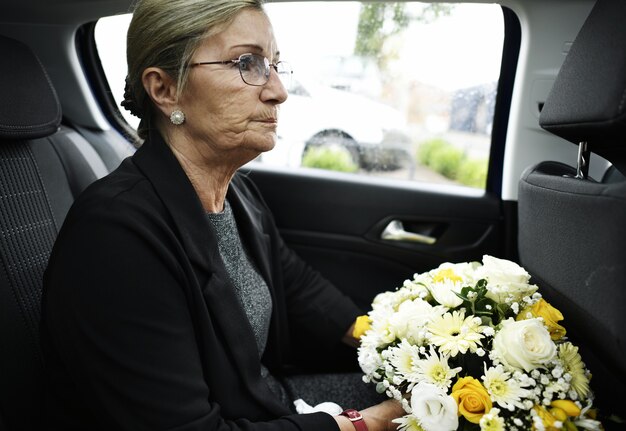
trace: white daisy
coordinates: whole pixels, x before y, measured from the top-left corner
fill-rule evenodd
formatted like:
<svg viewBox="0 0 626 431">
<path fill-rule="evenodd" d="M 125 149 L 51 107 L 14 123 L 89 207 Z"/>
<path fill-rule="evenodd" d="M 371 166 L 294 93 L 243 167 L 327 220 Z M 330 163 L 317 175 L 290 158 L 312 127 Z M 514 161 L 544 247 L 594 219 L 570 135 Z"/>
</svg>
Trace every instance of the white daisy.
<svg viewBox="0 0 626 431">
<path fill-rule="evenodd" d="M 461 367 L 454 368 L 450 368 L 448 361 L 449 355 L 443 354 L 439 355 L 432 347 L 430 353 L 423 359 L 416 361 L 415 365 L 421 376 L 421 380 L 435 385 L 443 389 L 448 389 L 452 382 L 452 378 L 456 376 L 462 369 Z"/>
<path fill-rule="evenodd" d="M 524 405 L 522 399 L 529 395 L 529 391 L 522 387 L 522 383 L 513 378 L 510 373 L 505 371 L 502 365 L 491 367 L 487 369 L 485 364 L 485 372 L 482 378 L 483 384 L 490 395 L 491 399 L 502 407 L 512 411 L 515 408 L 523 409 Z"/>
<path fill-rule="evenodd" d="M 442 264 L 437 268 L 432 270 L 427 273 L 432 279 L 433 282 L 437 282 L 443 279 L 449 279 L 449 280 L 461 282 L 466 285 L 472 285 L 476 284 L 475 271 L 481 265 L 477 262 L 473 262 L 453 263 L 447 262 Z"/>
<path fill-rule="evenodd" d="M 424 429 L 420 426 L 419 422 L 415 416 L 411 415 L 407 415 L 402 417 L 392 420 L 392 422 L 399 424 L 398 431 L 424 431 Z"/>
<path fill-rule="evenodd" d="M 433 298 L 440 304 L 449 308 L 454 308 L 462 304 L 462 299 L 457 296 L 463 287 L 469 285 L 473 286 L 475 282 L 473 278 L 473 271 L 476 264 L 468 263 L 463 263 L 457 264 L 445 263 L 427 273 L 427 279 L 431 278 L 426 284 Z"/>
<path fill-rule="evenodd" d="M 440 304 L 449 308 L 454 308 L 462 304 L 463 300 L 456 294 L 460 293 L 463 285 L 460 281 L 455 281 L 445 278 L 440 281 L 433 283 L 429 286 L 429 290 L 433 298 Z"/>
<path fill-rule="evenodd" d="M 505 431 L 505 422 L 503 418 L 498 415 L 500 411 L 499 409 L 494 407 L 487 413 L 482 416 L 479 423 L 481 431 Z"/>
<path fill-rule="evenodd" d="M 577 428 L 587 430 L 592 430 L 594 431 L 602 429 L 601 426 L 601 422 L 592 419 L 586 418 L 582 419 L 579 419 L 575 421 L 574 420 L 574 424 Z"/>
<path fill-rule="evenodd" d="M 408 341 L 404 340 L 397 346 L 390 349 L 389 361 L 395 369 L 397 374 L 409 382 L 418 382 L 420 375 L 419 370 L 416 366 L 420 358 L 419 353 L 419 347 L 411 344 Z"/>
</svg>

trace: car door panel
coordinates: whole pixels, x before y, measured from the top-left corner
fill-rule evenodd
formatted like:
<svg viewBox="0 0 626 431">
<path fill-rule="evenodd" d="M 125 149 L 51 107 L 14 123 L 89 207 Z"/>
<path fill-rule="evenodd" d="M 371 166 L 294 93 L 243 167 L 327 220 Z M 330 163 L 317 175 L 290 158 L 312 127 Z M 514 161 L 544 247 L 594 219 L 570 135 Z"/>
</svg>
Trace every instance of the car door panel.
<svg viewBox="0 0 626 431">
<path fill-rule="evenodd" d="M 444 261 L 458 261 L 480 260 L 483 254 L 499 254 L 502 242 L 501 211 L 498 198 L 461 188 L 446 191 L 439 186 L 411 185 L 401 182 L 376 182 L 346 175 L 334 175 L 258 168 L 250 170 L 250 175 L 260 189 L 273 214 L 285 240 L 299 255 L 351 297 L 365 310 L 369 309 L 371 301 L 377 293 L 398 287 L 415 273 L 435 268 Z M 435 242 L 430 244 L 413 241 L 401 241 L 381 238 L 383 232 L 391 221 L 401 221 L 405 231 L 435 238 Z"/>
</svg>

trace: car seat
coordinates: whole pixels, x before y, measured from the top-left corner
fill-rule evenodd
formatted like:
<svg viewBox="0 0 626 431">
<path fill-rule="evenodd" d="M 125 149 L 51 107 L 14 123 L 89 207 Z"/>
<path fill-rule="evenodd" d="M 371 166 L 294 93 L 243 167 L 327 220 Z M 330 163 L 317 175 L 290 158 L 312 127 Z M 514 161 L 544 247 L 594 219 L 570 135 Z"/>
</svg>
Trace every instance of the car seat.
<svg viewBox="0 0 626 431">
<path fill-rule="evenodd" d="M 0 92 L 2 96 L 0 110 L 0 428 L 9 431 L 38 429 L 43 365 L 39 342 L 40 300 L 43 274 L 54 241 L 68 210 L 74 199 L 87 185 L 108 172 L 102 160 L 86 140 L 73 129 L 61 125 L 62 113 L 60 104 L 52 84 L 38 59 L 27 46 L 15 40 L 0 36 Z"/>
<path fill-rule="evenodd" d="M 518 198 L 518 239 L 520 263 L 529 271 L 546 299 L 564 314 L 568 337 L 579 347 L 583 360 L 592 372 L 591 386 L 596 396 L 596 403 L 603 411 L 623 414 L 621 404 L 626 388 L 626 192 L 626 42 L 626 1 L 598 0 L 573 43 L 544 105 L 539 120 L 541 128 L 579 146 L 577 166 L 571 166 L 555 161 L 543 162 L 527 169 L 520 180 Z M 598 182 L 588 176 L 589 158 L 602 156 L 612 164 L 611 168 Z M 606 429 L 623 429 L 624 425 L 605 424 Z"/>
</svg>

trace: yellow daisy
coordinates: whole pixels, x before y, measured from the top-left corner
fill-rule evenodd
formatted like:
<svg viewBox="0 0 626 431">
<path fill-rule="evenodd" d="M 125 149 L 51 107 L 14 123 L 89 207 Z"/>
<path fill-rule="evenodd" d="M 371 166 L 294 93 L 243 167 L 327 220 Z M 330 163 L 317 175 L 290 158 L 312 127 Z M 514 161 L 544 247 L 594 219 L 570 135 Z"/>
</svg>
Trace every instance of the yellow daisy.
<svg viewBox="0 0 626 431">
<path fill-rule="evenodd" d="M 571 386 L 581 399 L 583 399 L 589 394 L 589 380 L 586 373 L 585 366 L 579 353 L 578 352 L 578 347 L 568 342 L 560 344 L 558 354 L 561 361 L 562 361 L 565 372 L 569 373 L 572 378 L 570 382 Z"/>
<path fill-rule="evenodd" d="M 480 320 L 471 315 L 466 318 L 463 311 L 454 311 L 451 313 L 446 313 L 440 316 L 435 316 L 427 326 L 427 328 L 431 334 L 430 342 L 439 347 L 440 351 L 454 357 L 460 352 L 464 355 L 468 350 L 474 352 L 481 346 L 480 341 L 483 337 Z"/>
</svg>

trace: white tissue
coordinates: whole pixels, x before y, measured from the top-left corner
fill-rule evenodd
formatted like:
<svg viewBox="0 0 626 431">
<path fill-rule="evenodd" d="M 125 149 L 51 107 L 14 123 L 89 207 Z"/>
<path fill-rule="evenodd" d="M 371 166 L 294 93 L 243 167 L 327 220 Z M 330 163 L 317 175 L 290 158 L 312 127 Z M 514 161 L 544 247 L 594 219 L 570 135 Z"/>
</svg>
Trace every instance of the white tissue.
<svg viewBox="0 0 626 431">
<path fill-rule="evenodd" d="M 315 406 L 311 406 L 302 399 L 296 399 L 294 403 L 296 410 L 299 414 L 304 414 L 318 412 L 325 412 L 331 415 L 335 416 L 340 414 L 343 410 L 338 404 L 331 402 L 323 402 Z"/>
</svg>

